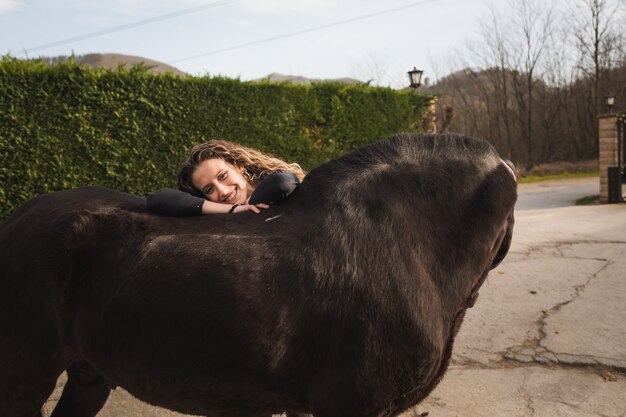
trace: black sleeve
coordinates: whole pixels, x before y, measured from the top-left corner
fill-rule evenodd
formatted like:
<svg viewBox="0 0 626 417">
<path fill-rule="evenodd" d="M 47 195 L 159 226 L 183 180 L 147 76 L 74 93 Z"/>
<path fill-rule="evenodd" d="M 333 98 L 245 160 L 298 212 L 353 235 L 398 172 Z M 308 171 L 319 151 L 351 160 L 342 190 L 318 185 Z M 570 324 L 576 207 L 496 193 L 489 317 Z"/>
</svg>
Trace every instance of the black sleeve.
<svg viewBox="0 0 626 417">
<path fill-rule="evenodd" d="M 205 200 L 182 191 L 169 188 L 156 190 L 148 195 L 146 200 L 147 208 L 151 212 L 162 215 L 183 217 L 192 216 L 197 216 L 202 215 L 202 205 Z"/>
<path fill-rule="evenodd" d="M 250 197 L 249 202 L 251 204 L 256 204 L 261 203 L 272 204 L 285 199 L 299 186 L 300 182 L 296 175 L 288 171 L 276 171 L 267 175 L 257 187 Z"/>
</svg>

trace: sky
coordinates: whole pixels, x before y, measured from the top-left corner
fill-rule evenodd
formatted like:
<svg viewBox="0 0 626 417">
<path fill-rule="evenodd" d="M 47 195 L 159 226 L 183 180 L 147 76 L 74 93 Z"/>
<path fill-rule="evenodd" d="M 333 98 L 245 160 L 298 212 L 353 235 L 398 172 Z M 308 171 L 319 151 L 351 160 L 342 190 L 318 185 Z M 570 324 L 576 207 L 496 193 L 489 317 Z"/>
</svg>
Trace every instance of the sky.
<svg viewBox="0 0 626 417">
<path fill-rule="evenodd" d="M 442 61 L 469 38 L 477 35 L 477 22 L 481 15 L 487 13 L 487 0 L 306 0 L 0 0 L 0 54 L 18 57 L 30 57 L 96 53 L 116 53 L 139 56 L 166 63 L 193 75 L 224 76 L 249 80 L 261 78 L 271 73 L 289 74 L 321 79 L 350 77 L 398 88 L 408 84 L 407 72 L 414 67 L 425 71 L 424 76 L 433 80 L 441 76 Z"/>
</svg>

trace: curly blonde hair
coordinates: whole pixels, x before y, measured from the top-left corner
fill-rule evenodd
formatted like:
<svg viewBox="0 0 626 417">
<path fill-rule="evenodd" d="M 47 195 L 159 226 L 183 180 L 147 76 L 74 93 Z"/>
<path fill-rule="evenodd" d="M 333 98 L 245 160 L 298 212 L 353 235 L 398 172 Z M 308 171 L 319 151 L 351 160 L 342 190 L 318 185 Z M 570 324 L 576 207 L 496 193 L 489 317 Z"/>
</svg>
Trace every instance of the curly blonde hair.
<svg viewBox="0 0 626 417">
<path fill-rule="evenodd" d="M 301 182 L 306 174 L 297 163 L 289 163 L 251 148 L 245 147 L 235 143 L 223 140 L 214 139 L 194 146 L 180 169 L 178 177 L 178 188 L 195 196 L 204 197 L 201 191 L 194 186 L 191 179 L 194 172 L 200 163 L 208 159 L 220 158 L 232 165 L 244 168 L 244 178 L 252 185 L 256 185 L 268 174 L 274 171 L 281 170 L 292 172 Z"/>
</svg>

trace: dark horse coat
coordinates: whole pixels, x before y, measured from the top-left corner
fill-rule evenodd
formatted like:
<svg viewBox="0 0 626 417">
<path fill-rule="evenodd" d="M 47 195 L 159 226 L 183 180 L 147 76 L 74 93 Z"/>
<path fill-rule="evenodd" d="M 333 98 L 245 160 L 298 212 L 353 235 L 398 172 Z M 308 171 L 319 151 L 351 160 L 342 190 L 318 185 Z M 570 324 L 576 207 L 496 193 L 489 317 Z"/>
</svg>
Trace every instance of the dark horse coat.
<svg viewBox="0 0 626 417">
<path fill-rule="evenodd" d="M 503 258 L 510 245 L 516 189 L 515 177 L 488 143 L 460 136 L 421 136 L 402 134 L 362 148 L 313 170 L 292 197 L 257 216 L 251 213 L 172 219 L 146 213 L 144 199 L 96 186 L 40 195 L 17 210 L 0 228 L 0 417 L 35 416 L 53 389 L 60 372 L 68 370 L 68 381 L 53 416 L 93 416 L 102 407 L 112 387 L 121 386 L 141 400 L 181 412 L 214 416 L 260 416 L 287 410 L 313 413 L 316 417 L 393 416 L 421 401 L 441 379 L 450 358 L 453 340 L 466 309 L 471 306 L 489 270 Z"/>
</svg>

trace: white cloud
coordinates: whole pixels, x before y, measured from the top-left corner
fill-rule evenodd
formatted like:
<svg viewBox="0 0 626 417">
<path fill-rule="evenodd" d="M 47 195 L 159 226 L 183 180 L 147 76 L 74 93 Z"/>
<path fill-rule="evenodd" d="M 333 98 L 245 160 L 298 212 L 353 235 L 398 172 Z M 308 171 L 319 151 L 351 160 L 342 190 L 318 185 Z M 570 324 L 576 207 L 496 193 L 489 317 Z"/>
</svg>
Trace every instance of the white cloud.
<svg viewBox="0 0 626 417">
<path fill-rule="evenodd" d="M 105 14 L 113 14 L 123 16 L 135 16 L 138 18 L 151 17 L 163 14 L 178 12 L 197 7 L 217 2 L 219 0 L 109 0 L 107 3 L 100 0 L 63 0 L 63 2 L 68 9 L 98 11 Z"/>
<path fill-rule="evenodd" d="M 152 10 L 165 11 L 177 11 L 204 5 L 208 5 L 217 1 L 195 0 L 178 0 L 174 1 L 170 0 L 112 0 L 110 3 L 118 8 L 134 10 L 141 10 L 148 11 Z"/>
<path fill-rule="evenodd" d="M 18 0 L 0 0 L 0 14 L 3 13 L 12 11 L 18 9 L 21 5 L 20 1 Z"/>
<path fill-rule="evenodd" d="M 246 28 L 253 27 L 255 23 L 249 20 L 236 20 L 235 23 L 238 26 L 244 28 Z"/>
<path fill-rule="evenodd" d="M 340 4 L 340 0 L 300 0 L 296 1 L 292 0 L 245 0 L 240 4 L 243 9 L 259 13 L 276 14 L 288 12 L 302 12 L 317 11 L 335 6 Z"/>
</svg>

